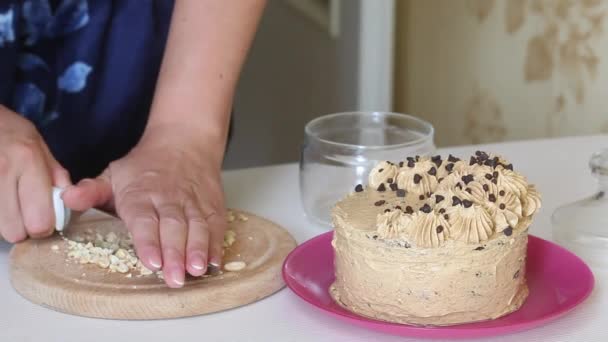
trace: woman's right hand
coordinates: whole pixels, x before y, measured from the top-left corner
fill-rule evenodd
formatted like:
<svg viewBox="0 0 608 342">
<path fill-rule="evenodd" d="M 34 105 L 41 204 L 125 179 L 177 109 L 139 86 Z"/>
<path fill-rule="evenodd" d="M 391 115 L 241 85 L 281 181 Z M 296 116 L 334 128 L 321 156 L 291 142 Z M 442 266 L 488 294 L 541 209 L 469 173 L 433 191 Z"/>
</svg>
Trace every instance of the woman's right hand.
<svg viewBox="0 0 608 342">
<path fill-rule="evenodd" d="M 21 241 L 29 237 L 37 238 L 49 236 L 54 231 L 54 213 L 52 201 L 52 187 L 57 186 L 63 188 L 71 184 L 69 174 L 55 159 L 35 127 L 30 121 L 0 104 L 0 234 L 6 240 L 13 243 Z"/>
</svg>

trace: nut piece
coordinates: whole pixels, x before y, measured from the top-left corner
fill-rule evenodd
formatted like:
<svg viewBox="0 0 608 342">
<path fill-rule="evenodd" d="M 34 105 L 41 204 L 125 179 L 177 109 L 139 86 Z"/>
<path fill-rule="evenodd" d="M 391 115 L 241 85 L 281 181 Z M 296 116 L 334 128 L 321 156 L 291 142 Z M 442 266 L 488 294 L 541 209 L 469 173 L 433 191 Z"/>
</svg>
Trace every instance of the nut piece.
<svg viewBox="0 0 608 342">
<path fill-rule="evenodd" d="M 230 262 L 224 265 L 224 269 L 227 271 L 232 272 L 237 272 L 245 268 L 246 267 L 246 263 L 242 261 L 236 261 L 234 262 Z"/>
<path fill-rule="evenodd" d="M 232 230 L 227 230 L 225 233 L 224 237 L 223 246 L 225 248 L 229 247 L 233 245 L 236 239 L 236 233 Z"/>
<path fill-rule="evenodd" d="M 227 214 L 227 218 L 226 218 L 228 223 L 230 223 L 234 222 L 236 218 L 233 212 L 232 211 L 228 211 Z"/>
</svg>

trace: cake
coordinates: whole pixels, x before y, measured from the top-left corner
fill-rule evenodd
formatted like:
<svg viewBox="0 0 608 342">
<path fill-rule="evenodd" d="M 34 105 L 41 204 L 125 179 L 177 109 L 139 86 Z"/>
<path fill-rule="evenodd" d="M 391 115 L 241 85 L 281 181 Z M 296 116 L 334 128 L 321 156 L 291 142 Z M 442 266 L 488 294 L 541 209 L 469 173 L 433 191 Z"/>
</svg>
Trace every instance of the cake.
<svg viewBox="0 0 608 342">
<path fill-rule="evenodd" d="M 381 162 L 370 172 L 367 185 L 358 184 L 353 192 L 337 203 L 332 211 L 332 221 L 335 229 L 332 244 L 335 251 L 335 280 L 330 289 L 333 299 L 343 307 L 357 314 L 384 321 L 416 325 L 442 326 L 495 319 L 518 310 L 528 296 L 525 271 L 528 231 L 533 215 L 541 206 L 540 196 L 536 189 L 503 158 L 478 151 L 469 159 L 462 160 L 451 155 L 444 159 L 440 156 L 428 157 L 410 157 L 399 163 Z"/>
</svg>

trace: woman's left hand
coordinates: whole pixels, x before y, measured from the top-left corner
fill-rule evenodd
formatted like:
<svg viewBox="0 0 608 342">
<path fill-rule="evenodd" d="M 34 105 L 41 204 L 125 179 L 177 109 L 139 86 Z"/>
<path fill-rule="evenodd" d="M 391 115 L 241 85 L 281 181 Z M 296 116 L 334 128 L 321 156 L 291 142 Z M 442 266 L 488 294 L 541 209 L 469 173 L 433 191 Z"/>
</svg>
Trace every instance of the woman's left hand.
<svg viewBox="0 0 608 342">
<path fill-rule="evenodd" d="M 64 191 L 63 198 L 66 205 L 72 209 L 81 211 L 94 207 L 115 210 L 133 236 L 136 251 L 143 264 L 151 270 L 162 269 L 165 281 L 169 287 L 183 287 L 186 271 L 194 276 L 201 276 L 206 272 L 208 264 L 221 265 L 223 236 L 227 225 L 220 177 L 221 161 L 224 146 L 209 147 L 202 144 L 200 136 L 183 134 L 184 130 L 147 130 L 139 144 L 128 155 L 110 164 L 100 176 L 94 179 L 85 179 Z"/>
</svg>

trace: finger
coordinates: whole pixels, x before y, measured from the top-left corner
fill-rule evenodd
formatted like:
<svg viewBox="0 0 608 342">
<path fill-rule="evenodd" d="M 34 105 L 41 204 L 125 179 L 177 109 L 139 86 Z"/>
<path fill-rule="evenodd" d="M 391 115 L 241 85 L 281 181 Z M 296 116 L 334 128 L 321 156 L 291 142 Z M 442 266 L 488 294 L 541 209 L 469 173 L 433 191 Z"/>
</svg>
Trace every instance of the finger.
<svg viewBox="0 0 608 342">
<path fill-rule="evenodd" d="M 0 203 L 0 233 L 5 240 L 9 242 L 14 243 L 21 241 L 27 238 L 27 234 L 23 224 L 19 205 L 19 201 L 17 191 L 17 182 L 15 177 L 9 177 L 8 173 L 4 173 L 4 169 L 0 171 L 0 178 L 2 181 L 1 194 L 3 199 Z"/>
<path fill-rule="evenodd" d="M 47 162 L 51 170 L 51 176 L 54 187 L 55 186 L 63 189 L 66 188 L 72 184 L 69 173 L 66 169 L 62 167 L 60 163 L 54 158 L 48 147 L 49 146 L 43 145 L 45 153 Z"/>
<path fill-rule="evenodd" d="M 49 236 L 54 230 L 54 222 L 55 220 L 52 199 L 52 182 L 47 163 L 43 154 L 35 150 L 29 152 L 26 160 L 22 161 L 29 165 L 19 177 L 17 183 L 17 191 L 19 199 L 18 203 L 21 211 L 22 221 L 25 227 L 27 234 L 32 237 L 42 237 Z"/>
<path fill-rule="evenodd" d="M 168 286 L 176 288 L 184 286 L 185 272 L 185 251 L 187 236 L 187 224 L 184 211 L 182 208 L 174 204 L 162 204 L 157 207 L 159 218 L 160 226 L 159 230 L 163 260 L 163 272 L 165 280 Z"/>
<path fill-rule="evenodd" d="M 139 259 L 150 270 L 157 271 L 161 269 L 162 265 L 162 261 L 160 249 L 159 230 L 159 221 L 157 213 L 152 204 L 147 197 L 131 195 L 131 196 L 120 201 L 120 205 L 117 209 L 119 217 L 124 221 L 133 238 L 134 246 Z"/>
<path fill-rule="evenodd" d="M 113 197 L 112 187 L 108 178 L 104 176 L 93 179 L 83 179 L 74 186 L 70 186 L 66 188 L 62 196 L 62 198 L 66 206 L 73 210 L 82 211 L 95 207 L 100 207 L 109 205 L 112 201 Z"/>
<path fill-rule="evenodd" d="M 223 252 L 223 246 L 224 234 L 227 228 L 227 224 L 226 219 L 224 214 L 213 213 L 212 215 L 208 216 L 206 220 L 209 226 L 210 237 L 209 256 L 209 263 L 215 266 L 221 266 L 223 257 L 222 250 Z"/>
<path fill-rule="evenodd" d="M 193 205 L 191 205 L 186 207 L 186 216 L 188 220 L 188 230 L 186 250 L 186 266 L 188 273 L 194 276 L 201 276 L 206 273 L 207 267 L 209 240 L 209 234 L 208 225 L 201 215 L 200 210 Z"/>
</svg>

